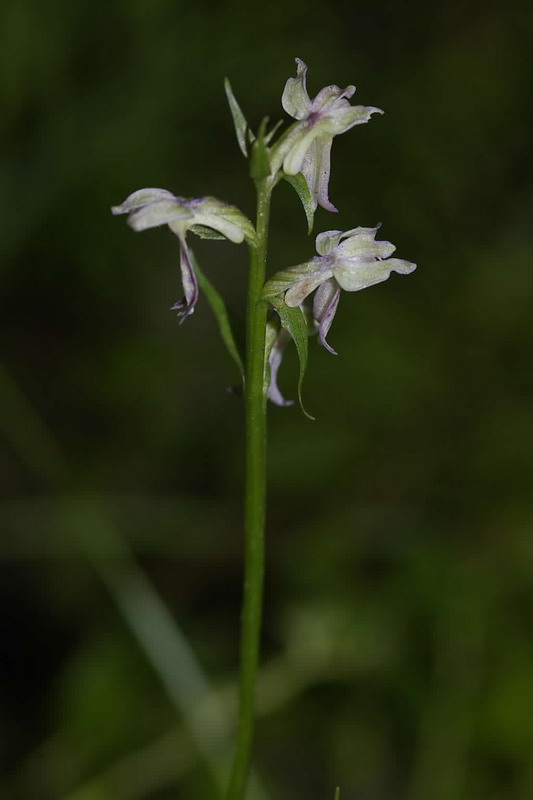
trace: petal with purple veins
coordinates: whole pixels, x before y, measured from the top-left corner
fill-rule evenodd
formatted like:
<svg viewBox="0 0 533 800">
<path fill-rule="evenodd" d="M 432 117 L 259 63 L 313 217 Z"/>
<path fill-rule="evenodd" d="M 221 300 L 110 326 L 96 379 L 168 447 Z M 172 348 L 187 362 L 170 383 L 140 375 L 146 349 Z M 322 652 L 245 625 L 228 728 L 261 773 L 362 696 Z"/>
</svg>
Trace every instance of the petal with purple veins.
<svg viewBox="0 0 533 800">
<path fill-rule="evenodd" d="M 271 350 L 269 358 L 270 376 L 270 382 L 268 392 L 268 399 L 275 404 L 279 406 L 289 406 L 293 405 L 293 401 L 287 400 L 284 398 L 279 388 L 277 380 L 278 372 L 283 359 L 285 349 L 287 345 L 291 340 L 290 334 L 283 328 L 281 328 Z"/>
<path fill-rule="evenodd" d="M 339 210 L 329 201 L 328 190 L 331 167 L 330 162 L 330 158 L 332 142 L 332 137 L 328 135 L 324 135 L 314 140 L 306 154 L 301 170 L 305 177 L 311 192 L 315 200 L 315 209 L 317 204 L 331 212 L 336 212 Z"/>
<path fill-rule="evenodd" d="M 162 200 L 176 200 L 175 196 L 168 190 L 157 188 L 146 188 L 136 191 L 129 195 L 121 205 L 115 206 L 111 209 L 114 215 L 129 213 L 138 209 L 148 204 Z"/>
<path fill-rule="evenodd" d="M 180 265 L 183 289 L 185 295 L 183 300 L 177 302 L 170 310 L 179 310 L 178 316 L 182 317 L 181 322 L 194 312 L 199 294 L 198 282 L 187 245 L 186 241 L 184 237 L 180 237 Z"/>
<path fill-rule="evenodd" d="M 322 114 L 329 113 L 333 110 L 341 109 L 345 107 L 350 107 L 348 100 L 352 97 L 355 92 L 355 86 L 351 85 L 343 89 L 335 85 L 329 85 L 320 90 L 312 102 L 311 109 L 312 113 Z"/>
<path fill-rule="evenodd" d="M 313 316 L 319 327 L 319 341 L 329 352 L 336 355 L 338 352 L 327 343 L 326 338 L 334 318 L 340 298 L 340 288 L 336 280 L 332 278 L 322 284 L 318 289 L 315 295 L 313 305 Z"/>
<path fill-rule="evenodd" d="M 156 202 L 150 203 L 133 212 L 128 219 L 128 224 L 136 231 L 141 231 L 173 222 L 180 221 L 191 221 L 193 217 L 192 213 L 183 205 L 179 204 L 176 200 L 161 200 Z"/>
</svg>

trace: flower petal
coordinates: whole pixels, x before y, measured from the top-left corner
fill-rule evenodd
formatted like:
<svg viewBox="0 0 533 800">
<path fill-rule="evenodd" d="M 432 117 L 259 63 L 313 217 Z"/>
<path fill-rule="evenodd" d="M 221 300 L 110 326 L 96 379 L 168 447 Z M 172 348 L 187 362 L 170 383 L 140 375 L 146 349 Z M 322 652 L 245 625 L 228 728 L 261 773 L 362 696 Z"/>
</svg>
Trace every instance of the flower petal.
<svg viewBox="0 0 533 800">
<path fill-rule="evenodd" d="M 180 236 L 180 265 L 183 289 L 184 289 L 184 298 L 171 307 L 171 310 L 179 310 L 178 316 L 182 317 L 181 322 L 183 322 L 190 314 L 194 313 L 199 294 L 198 282 L 185 238 Z"/>
<path fill-rule="evenodd" d="M 318 289 L 314 297 L 313 310 L 313 316 L 319 327 L 319 342 L 330 352 L 336 356 L 337 352 L 327 343 L 326 338 L 334 318 L 339 301 L 341 291 L 339 285 L 336 280 L 332 278 L 322 284 Z"/>
<path fill-rule="evenodd" d="M 333 252 L 337 253 L 339 247 L 344 248 L 341 252 L 345 255 L 358 255 L 357 247 L 361 247 L 361 255 L 366 255 L 366 253 L 362 252 L 364 247 L 376 244 L 374 241 L 376 233 L 381 228 L 381 223 L 376 226 L 371 228 L 365 227 L 358 227 L 345 232 L 333 230 L 322 233 L 316 237 L 315 244 L 317 252 L 321 255 L 327 255 Z M 347 252 L 349 249 L 348 242 L 350 242 L 354 252 Z"/>
<path fill-rule="evenodd" d="M 311 106 L 311 102 L 306 87 L 306 81 L 307 65 L 300 59 L 296 57 L 297 70 L 297 74 L 296 78 L 289 78 L 286 83 L 282 96 L 282 106 L 286 113 L 298 120 L 304 119 L 309 113 Z"/>
<path fill-rule="evenodd" d="M 162 200 L 176 200 L 175 196 L 168 190 L 157 188 L 146 188 L 136 191 L 129 195 L 124 202 L 120 205 L 112 207 L 112 214 L 116 215 L 128 213 L 148 204 Z"/>
<path fill-rule="evenodd" d="M 128 224 L 136 231 L 140 231 L 177 221 L 184 222 L 191 221 L 193 217 L 192 213 L 183 205 L 179 204 L 176 200 L 161 200 L 143 206 L 138 210 L 133 212 L 128 219 Z"/>
<path fill-rule="evenodd" d="M 328 195 L 328 189 L 330 174 L 330 155 L 333 138 L 327 135 L 321 136 L 313 141 L 306 154 L 301 169 L 315 200 L 315 209 L 317 204 L 331 212 L 337 212 L 338 210 L 330 201 Z"/>
<path fill-rule="evenodd" d="M 273 345 L 269 355 L 270 381 L 268 391 L 268 399 L 276 405 L 285 407 L 293 405 L 293 401 L 287 400 L 284 398 L 279 388 L 277 381 L 278 372 L 283 359 L 285 349 L 287 345 L 291 340 L 290 334 L 283 328 L 281 328 Z"/>
<path fill-rule="evenodd" d="M 337 247 L 339 243 L 346 234 L 341 231 L 335 230 L 328 231 L 318 234 L 315 241 L 315 246 L 319 255 L 324 256 L 329 254 Z"/>
<path fill-rule="evenodd" d="M 382 259 L 389 258 L 396 249 L 392 243 L 387 241 L 375 241 L 375 235 L 380 226 L 374 228 L 359 228 L 347 233 L 352 235 L 343 237 L 343 241 L 338 246 L 335 250 L 335 257 L 374 257 Z"/>
<path fill-rule="evenodd" d="M 387 280 L 392 270 L 406 275 L 416 269 L 416 264 L 399 259 L 389 259 L 382 261 L 377 261 L 372 257 L 366 258 L 346 258 L 339 261 L 333 268 L 333 275 L 343 290 L 350 291 L 357 291 L 386 280 Z"/>
<path fill-rule="evenodd" d="M 337 108 L 351 107 L 347 100 L 355 93 L 356 87 L 352 85 L 342 89 L 336 85 L 329 85 L 320 90 L 312 102 L 311 109 L 311 113 L 317 113 L 321 114 Z"/>
<path fill-rule="evenodd" d="M 376 107 L 352 106 L 338 109 L 334 111 L 318 123 L 322 130 L 332 135 L 337 135 L 345 132 L 356 125 L 366 123 L 370 120 L 372 114 L 376 113 L 383 114 L 383 110 Z"/>
</svg>

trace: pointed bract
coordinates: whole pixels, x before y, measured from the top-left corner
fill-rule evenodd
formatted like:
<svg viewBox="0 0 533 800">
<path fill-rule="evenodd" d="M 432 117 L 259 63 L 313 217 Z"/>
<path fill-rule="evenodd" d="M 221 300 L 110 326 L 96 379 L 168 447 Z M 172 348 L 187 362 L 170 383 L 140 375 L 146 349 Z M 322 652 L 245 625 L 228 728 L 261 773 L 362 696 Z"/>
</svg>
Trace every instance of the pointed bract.
<svg viewBox="0 0 533 800">
<path fill-rule="evenodd" d="M 340 297 L 341 290 L 335 279 L 331 278 L 320 285 L 315 294 L 313 305 L 313 317 L 318 326 L 319 342 L 331 353 L 337 355 L 337 351 L 327 343 L 326 338 L 334 318 Z"/>
<path fill-rule="evenodd" d="M 290 334 L 283 328 L 279 326 L 279 322 L 269 321 L 267 324 L 267 333 L 266 350 L 268 361 L 268 384 L 267 395 L 269 400 L 276 405 L 285 407 L 293 405 L 295 403 L 284 398 L 279 388 L 277 378 L 279 369 L 281 365 L 286 347 L 291 340 Z"/>
<path fill-rule="evenodd" d="M 246 135 L 248 129 L 248 125 L 241 109 L 233 93 L 229 79 L 225 78 L 224 86 L 227 98 L 234 124 L 237 139 L 239 147 L 246 158 L 248 154 L 247 150 Z"/>
</svg>

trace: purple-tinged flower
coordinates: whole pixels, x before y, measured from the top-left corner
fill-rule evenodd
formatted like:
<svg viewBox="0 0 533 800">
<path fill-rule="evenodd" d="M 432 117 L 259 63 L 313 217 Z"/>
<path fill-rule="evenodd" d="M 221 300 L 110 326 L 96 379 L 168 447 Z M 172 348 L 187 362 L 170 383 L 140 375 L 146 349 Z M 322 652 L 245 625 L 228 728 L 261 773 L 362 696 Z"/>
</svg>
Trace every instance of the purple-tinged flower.
<svg viewBox="0 0 533 800">
<path fill-rule="evenodd" d="M 278 385 L 278 373 L 281 366 L 287 345 L 292 341 L 292 337 L 288 330 L 281 326 L 278 314 L 274 313 L 267 322 L 265 348 L 266 361 L 265 366 L 265 388 L 268 398 L 273 404 L 284 407 L 293 405 L 294 401 L 285 399 Z M 318 327 L 309 308 L 302 304 L 301 309 L 307 325 L 307 333 L 309 337 L 316 335 L 318 331 Z"/>
<path fill-rule="evenodd" d="M 184 298 L 172 306 L 171 310 L 178 310 L 181 321 L 194 312 L 199 292 L 197 278 L 186 240 L 186 232 L 191 231 L 204 238 L 217 238 L 228 239 L 236 244 L 245 240 L 255 242 L 255 230 L 252 224 L 240 210 L 212 197 L 189 199 L 176 196 L 169 191 L 157 188 L 149 188 L 139 190 L 128 196 L 122 204 L 111 209 L 113 214 L 129 214 L 128 223 L 135 231 L 141 231 L 166 224 L 179 239 L 180 247 L 180 265 L 184 294 Z"/>
<path fill-rule="evenodd" d="M 263 292 L 264 301 L 283 293 L 286 305 L 290 307 L 300 306 L 308 295 L 316 290 L 313 307 L 313 316 L 318 326 L 319 341 L 332 353 L 337 353 L 327 342 L 326 338 L 337 309 L 341 289 L 348 291 L 357 291 L 386 280 L 392 271 L 402 274 L 409 274 L 416 268 L 416 264 L 396 258 L 390 258 L 396 247 L 387 241 L 375 241 L 375 236 L 380 226 L 372 228 L 359 227 L 345 232 L 329 231 L 319 234 L 316 239 L 316 248 L 319 255 L 307 262 L 276 273 L 265 285 Z"/>
<path fill-rule="evenodd" d="M 299 122 L 286 136 L 281 138 L 277 150 L 274 148 L 278 161 L 287 175 L 295 175 L 300 172 L 304 175 L 314 200 L 314 208 L 319 204 L 327 210 L 337 212 L 336 207 L 329 201 L 328 188 L 330 173 L 330 153 L 334 136 L 344 133 L 354 126 L 368 122 L 373 113 L 385 113 L 377 107 L 351 106 L 349 102 L 355 91 L 355 86 L 351 85 L 343 89 L 335 85 L 326 86 L 311 101 L 306 88 L 307 65 L 297 57 L 297 76 L 287 80 L 282 97 L 282 104 L 285 111 Z"/>
<path fill-rule="evenodd" d="M 278 372 L 281 365 L 286 347 L 291 340 L 290 334 L 283 328 L 279 326 L 279 321 L 271 320 L 267 323 L 266 340 L 266 354 L 267 358 L 266 373 L 267 387 L 266 385 L 268 399 L 277 406 L 292 406 L 294 401 L 286 400 L 282 394 L 277 381 Z"/>
</svg>

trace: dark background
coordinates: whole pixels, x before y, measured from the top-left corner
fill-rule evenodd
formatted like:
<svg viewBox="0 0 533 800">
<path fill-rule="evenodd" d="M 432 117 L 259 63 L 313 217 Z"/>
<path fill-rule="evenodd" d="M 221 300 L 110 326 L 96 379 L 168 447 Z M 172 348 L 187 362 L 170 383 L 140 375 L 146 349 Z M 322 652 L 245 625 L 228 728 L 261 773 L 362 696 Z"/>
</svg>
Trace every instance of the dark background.
<svg viewBox="0 0 533 800">
<path fill-rule="evenodd" d="M 289 2 L 188 4 L 173 1 L 3 0 L 2 15 L 2 367 L 1 384 L 3 530 L 0 547 L 2 800 L 149 800 L 216 796 L 206 763 L 213 760 L 212 717 L 195 722 L 202 680 L 188 661 L 191 649 L 230 719 L 236 677 L 241 571 L 242 404 L 225 389 L 238 381 L 205 300 L 181 328 L 168 307 L 180 297 L 177 242 L 165 228 L 136 235 L 108 209 L 138 187 L 161 186 L 184 196 L 217 195 L 253 215 L 253 196 L 221 87 L 227 74 L 251 124 L 281 117 L 280 96 L 296 55 L 308 62 L 311 95 L 328 83 L 357 83 L 356 102 L 382 107 L 386 113 L 334 141 L 330 195 L 341 214 L 318 211 L 315 231 L 384 223 L 382 232 L 418 270 L 357 294 L 344 294 L 330 337 L 338 358 L 311 343 L 305 395 L 315 423 L 294 409 L 271 408 L 267 579 L 261 698 L 255 761 L 258 778 L 270 798 L 331 799 L 338 783 L 344 800 L 525 800 L 533 795 L 533 550 L 531 367 L 532 235 L 531 112 L 533 7 L 528 3 Z M 274 196 L 270 269 L 298 263 L 315 253 L 297 197 L 284 184 Z M 200 264 L 235 307 L 243 309 L 246 248 L 220 242 L 194 242 Z M 280 380 L 287 396 L 295 397 L 296 358 L 289 352 Z M 160 631 L 162 597 L 179 628 Z"/>
</svg>

